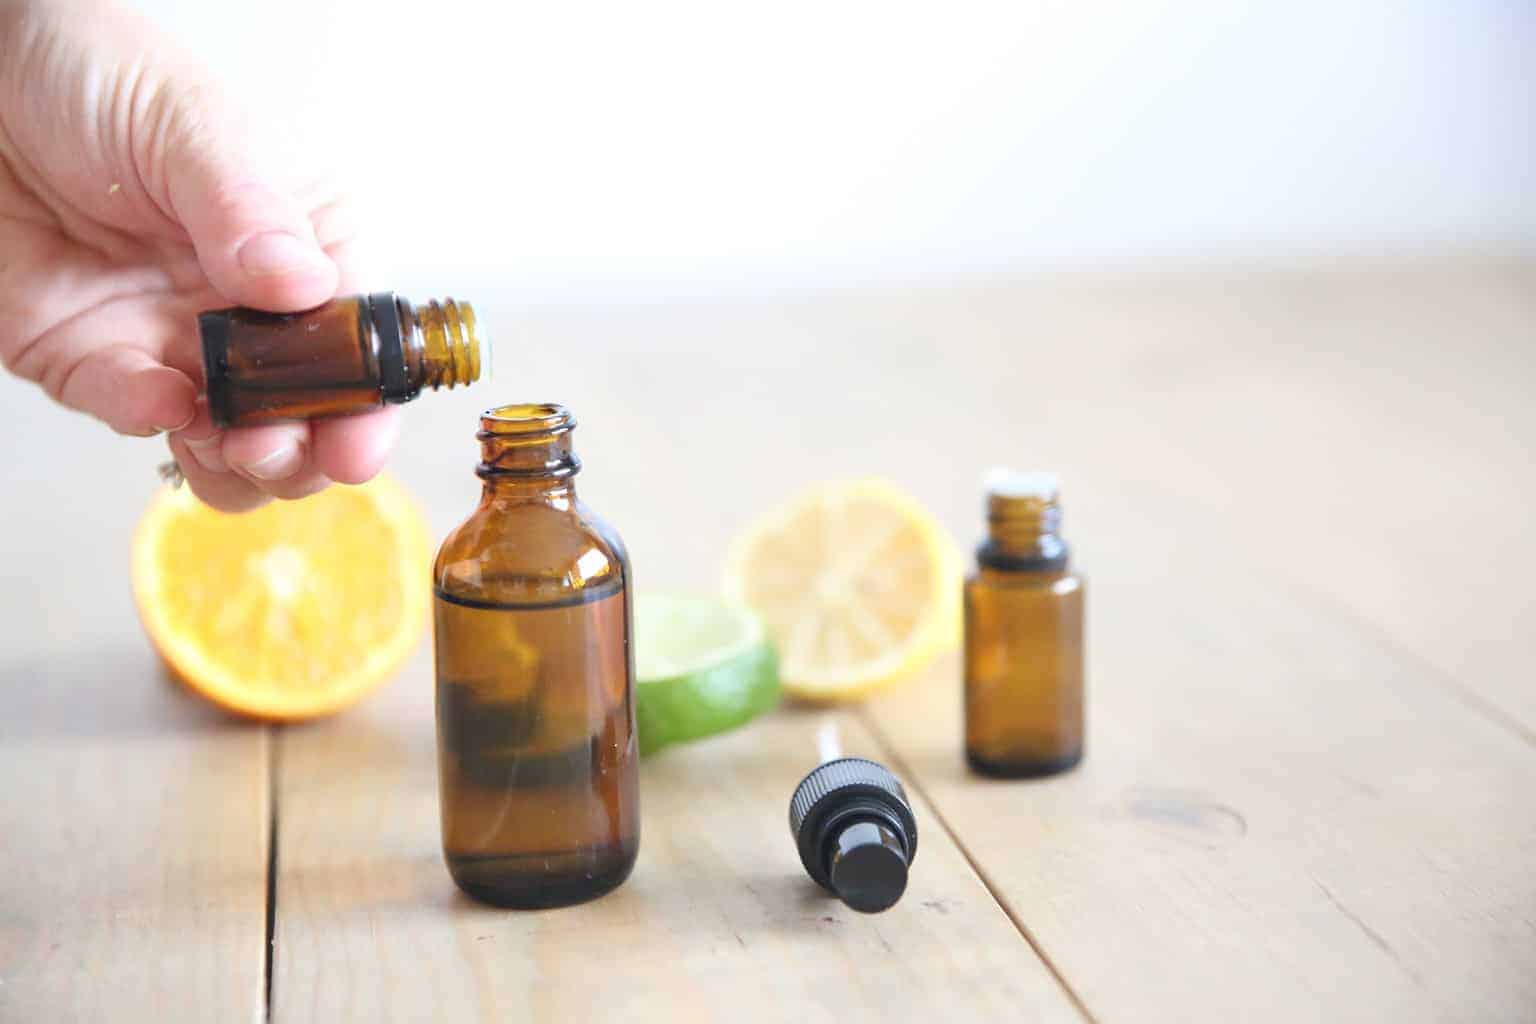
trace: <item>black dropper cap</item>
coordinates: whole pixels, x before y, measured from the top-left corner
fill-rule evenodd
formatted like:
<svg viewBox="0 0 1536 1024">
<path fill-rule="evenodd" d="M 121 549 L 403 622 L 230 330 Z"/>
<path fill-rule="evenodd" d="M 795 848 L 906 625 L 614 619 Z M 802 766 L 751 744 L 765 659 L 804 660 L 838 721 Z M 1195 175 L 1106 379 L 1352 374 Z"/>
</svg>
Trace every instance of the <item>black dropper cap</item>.
<svg viewBox="0 0 1536 1024">
<path fill-rule="evenodd" d="M 886 910 L 898 901 L 906 886 L 909 865 L 915 857 L 917 842 L 916 821 L 902 785 L 890 771 L 872 760 L 849 757 L 824 762 L 801 781 L 791 800 L 788 820 L 803 866 L 814 881 L 840 897 L 853 910 L 870 913 Z"/>
</svg>

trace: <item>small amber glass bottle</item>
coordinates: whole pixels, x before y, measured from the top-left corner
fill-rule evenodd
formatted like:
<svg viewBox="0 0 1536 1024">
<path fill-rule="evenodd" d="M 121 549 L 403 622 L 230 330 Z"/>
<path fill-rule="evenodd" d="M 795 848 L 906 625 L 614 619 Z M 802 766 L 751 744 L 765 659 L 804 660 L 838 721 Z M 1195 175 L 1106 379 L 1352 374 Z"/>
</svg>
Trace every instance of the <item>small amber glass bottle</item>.
<svg viewBox="0 0 1536 1024">
<path fill-rule="evenodd" d="M 545 907 L 578 902 L 608 892 L 628 877 L 638 851 L 638 752 L 635 727 L 630 564 L 619 535 L 576 498 L 573 478 L 581 466 L 571 447 L 572 415 L 559 405 L 508 405 L 485 412 L 479 433 L 483 492 L 479 507 L 443 543 L 434 566 L 437 717 L 442 830 L 446 862 L 457 885 L 473 898 L 505 907 Z"/>
<path fill-rule="evenodd" d="M 276 314 L 239 307 L 202 313 L 199 318 L 210 416 L 218 426 L 242 426 L 278 420 L 347 415 L 414 399 L 423 389 L 472 384 L 480 376 L 481 346 L 471 305 L 451 299 L 417 306 L 388 292 L 338 298 L 306 313 Z"/>
<path fill-rule="evenodd" d="M 1073 768 L 1082 757 L 1084 726 L 1084 583 L 1070 568 L 1068 548 L 1058 534 L 1061 515 L 1055 479 L 1047 474 L 1021 474 L 999 471 L 988 477 L 986 504 L 990 535 L 977 551 L 978 568 L 965 584 L 965 718 L 967 759 L 974 770 L 991 776 L 1020 777 L 1047 775 Z"/>
</svg>

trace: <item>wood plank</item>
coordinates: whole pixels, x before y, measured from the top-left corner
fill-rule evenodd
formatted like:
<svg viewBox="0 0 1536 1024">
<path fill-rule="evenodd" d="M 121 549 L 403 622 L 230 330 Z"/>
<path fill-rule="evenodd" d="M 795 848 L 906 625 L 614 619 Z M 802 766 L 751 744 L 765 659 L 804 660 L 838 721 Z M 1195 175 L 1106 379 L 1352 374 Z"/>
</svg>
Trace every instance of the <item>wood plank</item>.
<svg viewBox="0 0 1536 1024">
<path fill-rule="evenodd" d="M 167 680 L 138 627 L 125 581 L 131 527 L 154 485 L 155 453 L 113 439 L 99 426 L 52 406 L 38 391 L 7 388 L 0 410 L 0 459 L 9 467 L 7 500 L 0 502 L 0 618 L 6 639 L 0 657 L 0 968 L 0 1021 L 248 1021 L 260 1019 L 263 1004 L 268 810 L 265 730 L 216 713 Z M 90 484 L 92 501 L 81 501 L 82 482 Z"/>
<path fill-rule="evenodd" d="M 274 1020 L 771 1020 L 838 1021 L 864 1019 L 1080 1020 L 1065 995 L 967 865 L 925 804 L 918 807 L 922 841 L 909 890 L 899 906 L 879 916 L 858 916 L 813 886 L 799 865 L 785 823 L 788 798 L 801 774 L 814 764 L 818 716 L 782 714 L 716 740 L 664 753 L 644 764 L 642 853 L 634 875 L 619 890 L 595 902 L 554 911 L 516 912 L 481 907 L 458 895 L 441 862 L 438 843 L 430 665 L 424 656 L 381 698 L 337 721 L 285 732 L 281 739 Z M 875 751 L 869 735 L 845 715 L 842 738 L 849 753 Z"/>
<path fill-rule="evenodd" d="M 1205 512 L 1188 520 L 1241 549 L 1258 565 L 1334 603 L 1339 611 L 1378 628 L 1384 640 L 1434 670 L 1441 683 L 1536 742 L 1536 607 L 1516 566 L 1536 566 L 1536 531 L 1529 529 L 1536 490 L 1536 259 L 1417 272 L 1300 273 L 1242 277 L 1189 302 L 1189 281 L 1160 298 L 1141 297 L 1136 319 L 1158 325 L 1126 358 L 1128 429 L 1140 467 L 1155 467 L 1156 486 L 1188 498 Z"/>
<path fill-rule="evenodd" d="M 1099 1020 L 1518 1019 L 1536 1005 L 1536 877 L 1528 868 L 1536 843 L 1536 757 L 1522 738 L 1456 700 L 1422 666 L 1382 645 L 1378 636 L 1254 570 L 1243 555 L 1189 528 L 1182 502 L 1149 494 L 1080 494 L 1073 514 L 1097 553 L 1090 571 L 1089 756 L 1076 774 L 1038 783 L 993 783 L 968 775 L 960 760 L 959 664 L 951 658 L 915 684 L 871 703 L 866 714 L 961 839 L 985 877 Z"/>
</svg>

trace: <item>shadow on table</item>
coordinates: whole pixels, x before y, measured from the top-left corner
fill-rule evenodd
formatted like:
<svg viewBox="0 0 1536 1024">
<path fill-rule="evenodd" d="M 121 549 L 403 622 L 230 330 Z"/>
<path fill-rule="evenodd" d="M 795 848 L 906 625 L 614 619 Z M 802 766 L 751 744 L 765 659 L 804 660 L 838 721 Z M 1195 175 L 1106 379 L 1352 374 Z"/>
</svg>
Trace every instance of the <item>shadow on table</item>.
<svg viewBox="0 0 1536 1024">
<path fill-rule="evenodd" d="M 0 664 L 0 742 L 58 738 L 101 738 L 176 734 L 257 728 L 222 712 L 187 691 L 169 675 L 157 655 L 144 646 L 110 645 L 101 647 L 84 647 L 50 656 Z"/>
</svg>

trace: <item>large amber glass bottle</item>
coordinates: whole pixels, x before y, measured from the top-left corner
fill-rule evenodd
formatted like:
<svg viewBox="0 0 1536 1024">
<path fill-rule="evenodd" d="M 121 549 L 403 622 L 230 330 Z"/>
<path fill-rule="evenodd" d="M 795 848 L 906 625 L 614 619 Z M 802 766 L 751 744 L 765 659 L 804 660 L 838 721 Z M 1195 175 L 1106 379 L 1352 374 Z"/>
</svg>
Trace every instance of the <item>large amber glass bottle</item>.
<svg viewBox="0 0 1536 1024">
<path fill-rule="evenodd" d="M 473 898 L 506 907 L 547 907 L 582 901 L 616 888 L 630 873 L 638 851 L 638 754 L 635 729 L 629 561 L 617 533 L 575 498 L 574 477 L 581 466 L 570 445 L 574 418 L 558 405 L 509 405 L 490 410 L 481 419 L 479 475 L 485 483 L 479 507 L 443 542 L 434 567 L 437 719 L 443 844 L 448 867 L 457 885 Z"/>
<path fill-rule="evenodd" d="M 1068 548 L 1059 535 L 1061 514 L 1055 479 L 1049 475 L 998 472 L 989 479 L 987 489 L 988 538 L 977 551 L 978 567 L 965 585 L 965 718 L 967 759 L 974 770 L 989 775 L 1015 778 L 1047 775 L 1073 768 L 1082 758 L 1084 727 L 1084 581 L 1071 569 Z"/>
</svg>

